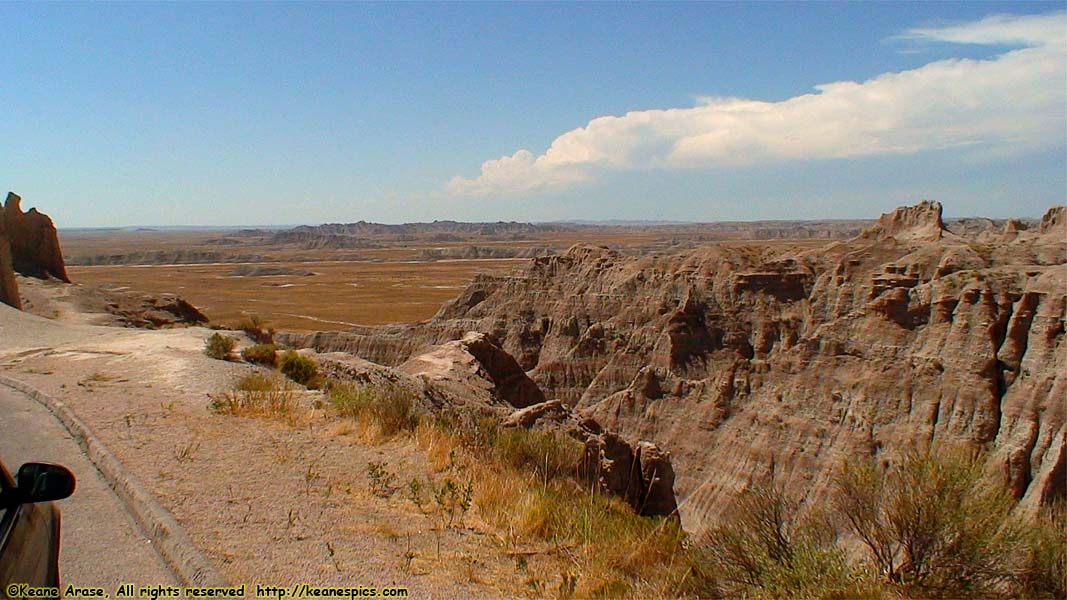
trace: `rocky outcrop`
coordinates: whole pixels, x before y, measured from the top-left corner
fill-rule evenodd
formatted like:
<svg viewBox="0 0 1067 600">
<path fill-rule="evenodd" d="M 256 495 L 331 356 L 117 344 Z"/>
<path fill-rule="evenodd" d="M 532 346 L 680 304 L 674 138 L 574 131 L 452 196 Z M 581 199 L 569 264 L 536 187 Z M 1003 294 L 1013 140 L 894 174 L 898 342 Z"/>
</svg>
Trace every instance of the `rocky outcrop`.
<svg viewBox="0 0 1067 600">
<path fill-rule="evenodd" d="M 3 217 L 6 231 L 11 249 L 12 264 L 16 272 L 38 279 L 54 278 L 69 283 L 63 259 L 59 236 L 51 219 L 35 208 L 23 213 L 20 204 L 22 200 L 15 192 L 7 192 L 7 199 L 4 203 Z"/>
<path fill-rule="evenodd" d="M 5 203 L 3 216 L 7 233 L 14 270 L 23 275 L 39 278 L 51 277 L 62 281 L 69 282 L 55 226 L 49 217 L 32 208 L 27 212 L 21 212 L 21 197 L 9 191 Z"/>
<path fill-rule="evenodd" d="M 1067 206 L 1055 206 L 1050 208 L 1042 218 L 1039 224 L 1039 230 L 1043 233 L 1047 233 L 1055 231 L 1063 232 L 1067 230 Z"/>
<path fill-rule="evenodd" d="M 395 369 L 340 353 L 319 354 L 315 356 L 325 375 L 336 381 L 350 381 L 357 384 L 401 389 L 417 399 L 417 411 L 437 416 L 469 417 L 473 414 L 497 418 L 502 427 L 535 428 L 560 432 L 580 442 L 584 449 L 578 471 L 581 477 L 597 485 L 601 492 L 621 497 L 640 514 L 651 516 L 677 516 L 677 503 L 674 493 L 674 473 L 669 454 L 650 442 L 632 441 L 604 429 L 594 419 L 582 417 L 558 400 L 545 401 L 542 393 L 518 366 L 514 359 L 480 333 L 470 333 L 460 340 L 428 348 Z"/>
<path fill-rule="evenodd" d="M 10 240 L 7 234 L 5 219 L 3 217 L 3 208 L 0 206 L 0 302 L 18 309 L 22 307 L 10 249 Z"/>
<path fill-rule="evenodd" d="M 942 219 L 942 205 L 938 202 L 925 200 L 916 205 L 899 208 L 889 213 L 883 214 L 874 225 L 863 232 L 860 237 L 872 239 L 901 238 L 917 241 L 931 241 L 940 239 L 947 230 Z"/>
<path fill-rule="evenodd" d="M 107 301 L 105 310 L 116 317 L 121 326 L 155 329 L 205 324 L 210 320 L 194 306 L 183 299 L 173 294 L 164 294 L 156 295 L 129 293 L 118 296 L 113 296 Z"/>
<path fill-rule="evenodd" d="M 411 327 L 373 328 L 289 338 L 289 343 L 350 351 L 385 364 L 401 364 L 426 344 L 442 344 L 476 330 L 507 352 L 549 398 L 627 439 L 653 440 L 671 453 L 680 516 L 688 530 L 699 530 L 718 521 L 719 508 L 740 489 L 772 476 L 781 487 L 813 504 L 828 496 L 833 472 L 849 456 L 878 456 L 887 462 L 895 451 L 919 445 L 969 444 L 985 448 L 1025 507 L 1065 495 L 1067 364 L 1067 225 L 1062 208 L 1050 211 L 1038 226 L 1015 231 L 1011 240 L 979 241 L 945 230 L 939 203 L 925 202 L 886 214 L 855 238 L 804 252 L 722 245 L 698 248 L 669 255 L 625 256 L 604 248 L 579 245 L 560 255 L 535 259 L 517 276 L 479 278 L 429 322 Z M 613 447 L 603 450 L 624 466 L 627 453 Z"/>
<path fill-rule="evenodd" d="M 415 259 L 428 261 L 445 260 L 470 260 L 493 259 L 531 258 L 551 255 L 555 253 L 551 248 L 543 247 L 512 247 L 490 246 L 464 246 L 457 247 L 422 249 Z"/>
<path fill-rule="evenodd" d="M 515 359 L 491 342 L 484 334 L 470 332 L 461 339 L 431 348 L 400 365 L 398 371 L 410 375 L 424 378 L 450 390 L 455 396 L 475 400 L 485 404 L 501 404 L 516 408 L 522 408 L 545 401 L 543 393 L 519 366 Z"/>
<path fill-rule="evenodd" d="M 678 505 L 674 490 L 674 471 L 669 454 L 652 442 L 627 440 L 615 433 L 606 431 L 593 419 L 582 417 L 558 400 L 551 400 L 516 411 L 501 423 L 505 427 L 541 428 L 560 431 L 580 441 L 584 445 L 583 462 L 578 469 L 585 479 L 595 484 L 601 492 L 617 496 L 627 501 L 637 513 L 646 516 L 677 516 Z"/>
<path fill-rule="evenodd" d="M 69 283 L 56 228 L 49 217 L 32 208 L 27 212 L 21 211 L 21 197 L 9 191 L 4 205 L 0 210 L 0 302 L 20 309 L 21 303 L 15 273 L 42 279 L 53 278 Z"/>
<path fill-rule="evenodd" d="M 96 323 L 111 326 L 157 329 L 207 324 L 210 320 L 193 305 L 177 295 L 146 293 L 106 285 L 73 286 L 68 292 L 77 305 L 78 312 L 103 315 Z"/>
</svg>

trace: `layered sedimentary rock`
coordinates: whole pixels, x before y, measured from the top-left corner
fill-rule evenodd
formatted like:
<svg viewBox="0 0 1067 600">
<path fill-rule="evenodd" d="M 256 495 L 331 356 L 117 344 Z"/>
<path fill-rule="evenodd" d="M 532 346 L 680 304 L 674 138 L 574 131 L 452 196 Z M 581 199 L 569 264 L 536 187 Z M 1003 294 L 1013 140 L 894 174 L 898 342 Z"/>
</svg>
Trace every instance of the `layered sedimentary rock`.
<svg viewBox="0 0 1067 600">
<path fill-rule="evenodd" d="M 69 282 L 58 238 L 58 233 L 51 219 L 33 208 L 24 213 L 20 208 L 21 197 L 9 191 L 5 202 L 3 218 L 4 218 L 14 270 L 24 275 L 39 278 L 53 278 Z"/>
<path fill-rule="evenodd" d="M 127 265 L 159 265 L 182 264 L 237 263 L 254 263 L 275 262 L 279 259 L 256 254 L 238 254 L 214 251 L 184 250 L 169 251 L 159 250 L 117 254 L 108 254 L 73 256 L 68 258 L 67 262 L 72 266 Z"/>
<path fill-rule="evenodd" d="M 1012 227 L 1010 239 L 997 231 L 979 241 L 962 227 L 959 234 L 945 228 L 939 203 L 925 202 L 886 214 L 855 238 L 802 252 L 752 246 L 710 246 L 669 255 L 626 257 L 606 248 L 578 246 L 561 255 L 534 259 L 520 276 L 498 278 L 480 277 L 428 323 L 407 327 L 369 328 L 284 338 L 288 343 L 353 353 L 383 364 L 399 365 L 425 346 L 459 339 L 468 331 L 480 331 L 514 358 L 545 395 L 627 438 L 653 440 L 671 452 L 680 511 L 685 527 L 695 531 L 716 522 L 719 508 L 744 487 L 769 478 L 805 501 L 820 502 L 830 493 L 832 474 L 846 458 L 874 455 L 887 464 L 896 451 L 923 445 L 967 444 L 988 449 L 992 463 L 1026 507 L 1067 495 L 1067 346 L 1064 334 L 1067 309 L 1067 211 L 1057 206 L 1032 228 Z"/>
<path fill-rule="evenodd" d="M 116 292 L 98 288 L 83 294 L 87 298 L 91 297 L 93 302 L 102 303 L 102 311 L 114 316 L 114 325 L 130 327 L 155 329 L 207 324 L 209 319 L 194 306 L 177 295 L 171 294 L 150 294 L 127 291 Z"/>
<path fill-rule="evenodd" d="M 15 273 L 45 279 L 49 277 L 69 282 L 66 271 L 56 229 L 50 218 L 33 208 L 24 213 L 21 209 L 21 197 L 9 191 L 4 205 L 0 210 L 0 302 L 20 309 L 21 303 Z"/>
<path fill-rule="evenodd" d="M 630 439 L 605 429 L 592 418 L 581 416 L 559 401 L 546 401 L 541 391 L 510 356 L 480 333 L 470 332 L 459 340 L 427 348 L 396 368 L 383 366 L 339 353 L 327 353 L 315 357 L 330 379 L 384 387 L 398 387 L 417 399 L 419 411 L 440 416 L 445 415 L 462 420 L 481 415 L 498 418 L 503 426 L 555 430 L 574 439 L 583 449 L 577 475 L 597 485 L 602 492 L 623 498 L 640 514 L 652 516 L 676 515 L 677 503 L 673 485 L 675 476 L 669 453 L 649 442 Z"/>
<path fill-rule="evenodd" d="M 416 258 L 420 260 L 432 261 L 441 260 L 503 259 L 518 258 L 532 258 L 556 254 L 551 248 L 543 247 L 512 247 L 490 246 L 464 246 L 458 247 L 424 249 L 419 252 Z"/>
</svg>

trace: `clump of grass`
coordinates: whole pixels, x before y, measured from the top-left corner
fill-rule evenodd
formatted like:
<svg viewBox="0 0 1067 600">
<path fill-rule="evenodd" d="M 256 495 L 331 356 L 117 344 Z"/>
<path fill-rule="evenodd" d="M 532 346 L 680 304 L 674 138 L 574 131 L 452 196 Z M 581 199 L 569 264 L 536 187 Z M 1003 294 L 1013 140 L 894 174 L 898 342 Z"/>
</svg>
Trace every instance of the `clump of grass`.
<svg viewBox="0 0 1067 600">
<path fill-rule="evenodd" d="M 259 344 L 272 344 L 274 332 L 273 328 L 269 328 L 267 322 L 254 312 L 246 315 L 237 323 L 237 328 L 245 333 Z"/>
<path fill-rule="evenodd" d="M 502 428 L 491 440 L 493 452 L 501 462 L 517 469 L 530 469 L 541 479 L 551 479 L 567 476 L 576 477 L 583 456 L 584 446 L 567 435 L 554 431 L 538 430 L 519 428 Z"/>
<path fill-rule="evenodd" d="M 1017 593 L 1020 597 L 1031 598 L 1067 598 L 1067 503 L 1060 499 L 1055 505 L 1042 508 L 1028 528 L 1023 566 L 1017 579 Z"/>
<path fill-rule="evenodd" d="M 403 432 L 414 432 L 420 421 L 412 395 L 401 388 L 396 386 L 355 385 L 351 384 L 335 384 L 329 387 L 331 404 L 339 415 L 358 420 L 368 420 L 377 426 L 382 434 L 388 437 Z"/>
<path fill-rule="evenodd" d="M 284 420 L 292 420 L 294 395 L 290 385 L 275 375 L 259 373 L 251 373 L 240 378 L 231 390 L 211 396 L 210 408 L 213 412 L 237 416 L 246 416 L 263 417 Z"/>
<path fill-rule="evenodd" d="M 318 386 L 321 379 L 319 375 L 317 363 L 311 358 L 304 356 L 293 350 L 286 350 L 282 355 L 278 363 L 279 370 L 290 379 L 302 385 L 313 388 Z"/>
<path fill-rule="evenodd" d="M 276 376 L 259 372 L 252 372 L 240 377 L 234 385 L 234 390 L 245 392 L 260 392 L 284 390 L 286 387 L 285 383 Z"/>
<path fill-rule="evenodd" d="M 236 341 L 233 337 L 226 336 L 216 332 L 209 337 L 205 343 L 204 353 L 211 358 L 222 360 L 228 360 L 236 345 Z"/>
<path fill-rule="evenodd" d="M 566 585 L 576 597 L 678 597 L 692 594 L 701 577 L 694 573 L 695 562 L 685 544 L 686 535 L 674 519 L 640 517 L 623 500 L 593 492 L 568 479 L 558 479 L 546 482 L 533 473 L 490 461 L 473 465 L 474 502 L 483 518 L 496 528 L 505 532 L 504 541 L 517 546 L 548 545 L 547 552 L 562 552 L 577 569 L 575 581 Z"/>
<path fill-rule="evenodd" d="M 439 417 L 435 425 L 442 430 L 455 433 L 462 445 L 480 454 L 487 454 L 502 463 L 518 470 L 530 471 L 542 480 L 564 477 L 577 478 L 584 458 L 584 445 L 561 431 L 515 427 L 501 427 L 497 417 L 486 416 Z"/>
<path fill-rule="evenodd" d="M 241 351 L 241 357 L 248 362 L 273 367 L 277 366 L 277 347 L 271 343 L 266 344 L 258 344 L 248 347 Z"/>
<path fill-rule="evenodd" d="M 418 446 L 427 452 L 434 466 L 464 473 L 470 501 L 484 521 L 500 531 L 506 545 L 543 548 L 536 552 L 561 557 L 568 570 L 559 587 L 564 596 L 585 597 L 674 597 L 691 595 L 702 580 L 691 552 L 685 547 L 685 534 L 674 519 L 640 517 L 623 500 L 593 492 L 571 475 L 580 457 L 581 445 L 563 434 L 523 429 L 500 428 L 496 419 L 485 417 L 465 420 L 453 419 L 424 420 L 413 433 Z M 556 571 L 528 575 L 541 583 L 558 578 Z"/>
</svg>

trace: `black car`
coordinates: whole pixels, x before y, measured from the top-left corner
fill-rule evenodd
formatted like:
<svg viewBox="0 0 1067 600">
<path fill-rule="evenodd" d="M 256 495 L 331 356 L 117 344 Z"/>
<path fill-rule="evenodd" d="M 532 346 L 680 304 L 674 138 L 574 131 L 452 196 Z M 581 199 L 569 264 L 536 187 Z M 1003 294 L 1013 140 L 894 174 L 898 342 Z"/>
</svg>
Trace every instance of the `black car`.
<svg viewBox="0 0 1067 600">
<path fill-rule="evenodd" d="M 26 463 L 20 467 L 14 480 L 1 462 L 0 465 L 0 598 L 10 597 L 9 587 L 13 584 L 27 584 L 31 587 L 54 587 L 58 598 L 59 578 L 60 510 L 51 502 L 71 496 L 75 487 L 75 477 L 66 467 L 45 463 Z"/>
</svg>

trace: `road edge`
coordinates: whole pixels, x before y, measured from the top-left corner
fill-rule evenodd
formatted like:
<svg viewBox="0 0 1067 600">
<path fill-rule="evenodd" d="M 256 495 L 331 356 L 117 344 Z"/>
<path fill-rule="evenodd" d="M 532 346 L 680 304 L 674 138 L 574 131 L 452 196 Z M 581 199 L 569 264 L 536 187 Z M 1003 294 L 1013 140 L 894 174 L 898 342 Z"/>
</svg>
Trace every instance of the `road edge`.
<svg viewBox="0 0 1067 600">
<path fill-rule="evenodd" d="M 162 558 L 184 586 L 229 586 L 226 579 L 200 551 L 173 516 L 165 509 L 157 501 L 74 413 L 65 403 L 19 380 L 0 374 L 0 384 L 14 389 L 28 396 L 49 410 L 67 429 L 119 498 L 123 502 Z"/>
</svg>

